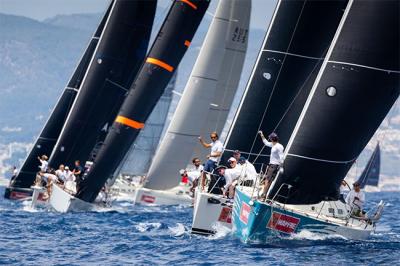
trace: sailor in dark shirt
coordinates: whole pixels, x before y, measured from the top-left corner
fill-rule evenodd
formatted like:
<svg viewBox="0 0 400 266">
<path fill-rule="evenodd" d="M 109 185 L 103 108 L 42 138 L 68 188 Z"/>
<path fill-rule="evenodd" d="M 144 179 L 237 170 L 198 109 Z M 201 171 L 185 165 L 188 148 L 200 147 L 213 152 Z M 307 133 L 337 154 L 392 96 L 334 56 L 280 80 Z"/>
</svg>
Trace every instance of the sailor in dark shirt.
<svg viewBox="0 0 400 266">
<path fill-rule="evenodd" d="M 226 183 L 225 176 L 224 178 L 224 174 L 226 167 L 224 166 L 219 166 L 214 170 L 213 174 L 210 175 L 210 182 L 208 186 L 208 193 L 221 195 L 222 193 L 223 195 L 223 189 Z"/>
<path fill-rule="evenodd" d="M 80 161 L 78 160 L 75 161 L 75 166 L 72 172 L 75 175 L 76 179 L 77 186 L 79 187 L 80 182 L 82 181 L 82 177 L 84 173 L 84 168 L 80 165 Z"/>
</svg>

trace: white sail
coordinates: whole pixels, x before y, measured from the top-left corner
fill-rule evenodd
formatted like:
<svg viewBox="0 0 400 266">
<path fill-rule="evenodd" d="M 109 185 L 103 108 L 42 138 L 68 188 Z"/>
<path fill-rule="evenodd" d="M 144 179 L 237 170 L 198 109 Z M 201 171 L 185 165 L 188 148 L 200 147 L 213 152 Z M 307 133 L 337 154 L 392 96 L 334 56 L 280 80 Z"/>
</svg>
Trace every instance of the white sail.
<svg viewBox="0 0 400 266">
<path fill-rule="evenodd" d="M 235 0 L 222 0 L 220 1 L 199 55 L 170 124 L 150 167 L 145 187 L 153 189 L 169 189 L 175 186 L 179 180 L 179 169 L 185 168 L 194 155 L 203 159 L 209 151 L 198 146 L 198 135 L 208 136 L 211 131 L 221 132 L 223 128 L 237 89 L 246 53 L 251 9 L 251 1 Z"/>
</svg>

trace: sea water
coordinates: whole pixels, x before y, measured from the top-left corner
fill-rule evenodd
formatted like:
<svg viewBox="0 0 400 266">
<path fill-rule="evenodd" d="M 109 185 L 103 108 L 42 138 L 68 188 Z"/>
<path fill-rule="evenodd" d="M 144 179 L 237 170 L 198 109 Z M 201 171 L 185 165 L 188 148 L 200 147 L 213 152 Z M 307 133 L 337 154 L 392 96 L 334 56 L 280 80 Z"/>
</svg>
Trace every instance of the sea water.
<svg viewBox="0 0 400 266">
<path fill-rule="evenodd" d="M 129 202 L 116 202 L 111 208 L 96 212 L 62 214 L 43 209 L 31 209 L 29 202 L 17 202 L 0 198 L 0 264 L 15 265 L 123 265 L 131 264 L 144 265 L 164 264 L 175 265 L 213 264 L 226 265 L 267 265 L 271 264 L 286 265 L 372 265 L 381 264 L 400 265 L 400 201 L 399 192 L 375 192 L 366 194 L 368 208 L 383 199 L 386 205 L 382 219 L 375 233 L 366 241 L 353 241 L 337 236 L 323 236 L 304 231 L 287 239 L 277 239 L 266 245 L 250 245 L 244 244 L 234 237 L 228 228 L 218 226 L 216 235 L 207 237 L 190 234 L 190 229 L 193 209 L 181 206 L 158 207 L 134 206 Z M 0 187 L 0 194 L 4 194 L 4 187 Z"/>
</svg>

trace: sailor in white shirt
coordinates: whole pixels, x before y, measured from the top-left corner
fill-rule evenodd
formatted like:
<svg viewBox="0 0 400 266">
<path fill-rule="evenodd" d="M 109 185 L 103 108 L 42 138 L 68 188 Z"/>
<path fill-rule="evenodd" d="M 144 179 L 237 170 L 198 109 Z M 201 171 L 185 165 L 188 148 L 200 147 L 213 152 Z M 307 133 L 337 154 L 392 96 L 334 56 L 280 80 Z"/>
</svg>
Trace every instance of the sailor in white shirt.
<svg viewBox="0 0 400 266">
<path fill-rule="evenodd" d="M 271 150 L 269 163 L 268 167 L 266 171 L 264 188 L 261 197 L 264 198 L 266 197 L 266 194 L 272 182 L 277 174 L 279 170 L 279 169 L 283 163 L 284 155 L 283 156 L 284 149 L 283 145 L 279 143 L 279 139 L 276 133 L 271 133 L 268 137 L 268 141 L 263 135 L 262 131 L 259 131 L 260 137 L 261 137 L 263 142 L 266 146 L 271 147 Z"/>
<path fill-rule="evenodd" d="M 66 174 L 66 178 L 64 186 L 65 189 L 73 193 L 76 193 L 76 178 L 72 172 L 67 165 L 65 168 Z"/>
<path fill-rule="evenodd" d="M 351 207 L 352 213 L 353 215 L 358 216 L 363 216 L 362 211 L 363 205 L 365 201 L 365 196 L 364 192 L 361 191 L 360 187 L 360 183 L 356 182 L 353 185 L 353 190 L 350 191 L 347 195 L 346 199 L 346 203 Z"/>
<path fill-rule="evenodd" d="M 193 167 L 186 170 L 186 173 L 190 182 L 192 183 L 200 177 L 202 170 L 203 172 L 204 167 L 205 166 L 201 165 L 201 161 L 200 159 L 196 157 L 197 158 L 193 158 L 192 163 L 193 163 Z"/>
<path fill-rule="evenodd" d="M 43 173 L 47 172 L 48 168 L 48 157 L 45 155 L 40 156 L 42 157 L 38 157 L 39 162 L 40 160 L 41 165 L 39 167 L 41 172 L 43 172 Z"/>
<path fill-rule="evenodd" d="M 256 181 L 258 173 L 257 172 L 253 164 L 251 163 L 243 157 L 240 157 L 239 162 L 239 163 L 242 167 L 242 173 L 245 185 L 245 186 L 252 186 Z M 246 185 L 246 181 L 249 184 L 247 185 Z"/>
<path fill-rule="evenodd" d="M 207 162 L 205 163 L 203 175 L 202 180 L 202 187 L 204 187 L 205 183 L 205 172 L 211 173 L 216 167 L 217 165 L 218 159 L 222 154 L 223 150 L 223 146 L 222 142 L 218 140 L 218 136 L 217 132 L 213 132 L 209 135 L 212 141 L 211 143 L 205 143 L 201 136 L 197 137 L 202 145 L 206 148 L 211 148 L 211 152 L 207 157 Z"/>
<path fill-rule="evenodd" d="M 64 182 L 65 182 L 67 177 L 67 173 L 65 169 L 63 164 L 62 163 L 59 167 L 58 171 L 57 169 L 55 173 L 58 178 Z"/>
<path fill-rule="evenodd" d="M 241 177 L 242 173 L 242 166 L 238 164 L 237 163 L 236 158 L 232 157 L 228 159 L 228 163 L 230 166 L 230 168 L 226 169 L 224 175 L 226 182 L 226 184 L 224 188 L 224 191 L 229 191 L 228 196 L 229 198 L 233 198 L 235 185 L 236 185 L 239 178 Z"/>
</svg>

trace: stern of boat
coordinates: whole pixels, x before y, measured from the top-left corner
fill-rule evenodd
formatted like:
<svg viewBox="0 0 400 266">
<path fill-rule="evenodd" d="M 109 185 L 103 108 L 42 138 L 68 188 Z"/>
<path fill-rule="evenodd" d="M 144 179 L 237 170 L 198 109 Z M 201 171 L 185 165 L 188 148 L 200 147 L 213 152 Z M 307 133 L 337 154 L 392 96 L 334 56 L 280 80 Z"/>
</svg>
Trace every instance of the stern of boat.
<svg viewBox="0 0 400 266">
<path fill-rule="evenodd" d="M 220 195 L 211 194 L 203 192 L 196 192 L 196 198 L 194 207 L 193 218 L 191 233 L 198 234 L 206 235 L 213 234 L 216 232 L 215 226 L 217 222 L 226 227 L 231 228 L 232 226 L 232 203 L 226 198 Z"/>
</svg>

